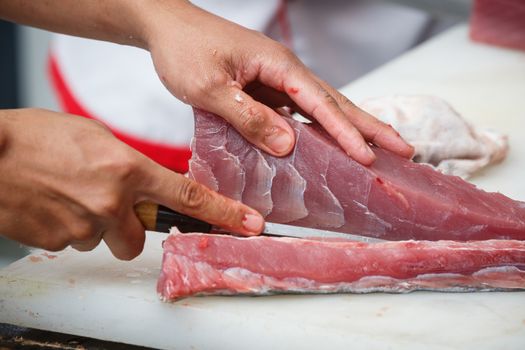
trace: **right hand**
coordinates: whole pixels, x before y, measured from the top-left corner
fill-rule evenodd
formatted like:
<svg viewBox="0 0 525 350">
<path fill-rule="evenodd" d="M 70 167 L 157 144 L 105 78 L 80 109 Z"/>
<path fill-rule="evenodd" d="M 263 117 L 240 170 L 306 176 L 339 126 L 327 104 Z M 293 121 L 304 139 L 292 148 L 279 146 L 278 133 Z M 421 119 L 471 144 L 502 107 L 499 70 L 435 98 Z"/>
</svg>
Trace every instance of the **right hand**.
<svg viewBox="0 0 525 350">
<path fill-rule="evenodd" d="M 81 251 L 93 249 L 103 239 L 117 258 L 126 260 L 134 258 L 142 251 L 145 239 L 144 228 L 134 213 L 134 204 L 146 200 L 153 201 L 180 212 L 244 235 L 260 234 L 264 222 L 260 214 L 239 202 L 226 198 L 183 176 L 164 168 L 116 139 L 107 128 L 94 121 L 39 109 L 0 110 L 0 234 L 24 244 L 54 251 L 60 250 L 69 245 Z"/>
</svg>

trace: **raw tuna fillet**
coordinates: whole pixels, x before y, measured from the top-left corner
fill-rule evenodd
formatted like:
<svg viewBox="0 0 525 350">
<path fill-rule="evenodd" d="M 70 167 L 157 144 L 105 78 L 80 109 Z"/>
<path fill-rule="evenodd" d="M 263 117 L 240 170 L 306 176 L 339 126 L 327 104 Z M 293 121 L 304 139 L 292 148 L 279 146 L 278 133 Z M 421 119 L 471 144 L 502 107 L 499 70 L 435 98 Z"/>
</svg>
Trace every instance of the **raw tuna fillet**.
<svg viewBox="0 0 525 350">
<path fill-rule="evenodd" d="M 224 294 L 243 294 L 260 295 L 276 293 L 339 293 L 343 292 L 364 293 L 379 291 L 400 293 L 418 290 L 449 291 L 457 292 L 525 289 L 525 242 L 506 240 L 492 240 L 479 242 L 425 241 L 403 241 L 371 244 L 348 241 L 328 241 L 263 237 L 240 238 L 231 236 L 196 233 L 186 234 L 172 233 L 165 242 L 162 269 L 157 288 L 162 300 L 172 300 L 193 295 Z"/>
<path fill-rule="evenodd" d="M 301 123 L 290 118 L 286 119 L 295 130 L 297 141 L 294 151 L 288 157 L 276 158 L 258 150 L 244 139 L 237 131 L 221 118 L 210 113 L 195 110 L 196 127 L 190 171 L 193 178 L 230 197 L 240 199 L 256 208 L 270 221 L 349 232 L 391 240 L 455 240 L 460 241 L 494 239 L 525 239 L 525 203 L 513 200 L 499 193 L 487 193 L 458 177 L 444 175 L 428 166 L 414 163 L 383 149 L 373 147 L 378 160 L 370 167 L 364 166 L 350 158 L 319 126 Z"/>
<path fill-rule="evenodd" d="M 473 40 L 495 45 L 525 50 L 525 1 L 521 0 L 475 0 L 474 2 L 470 26 L 470 35 Z"/>
<path fill-rule="evenodd" d="M 214 123 L 212 119 L 202 120 L 201 128 L 196 130 L 194 139 L 192 142 L 192 149 L 196 155 L 201 154 L 207 155 L 205 159 L 194 156 L 190 161 L 191 177 L 215 190 L 219 190 L 224 195 L 237 200 L 241 200 L 245 182 L 245 172 L 241 164 L 238 156 L 225 150 L 224 146 L 227 142 L 227 135 L 228 129 L 227 125 Z M 206 177 L 206 172 L 215 174 L 211 177 Z M 228 186 L 229 183 L 235 183 L 237 186 Z"/>
</svg>

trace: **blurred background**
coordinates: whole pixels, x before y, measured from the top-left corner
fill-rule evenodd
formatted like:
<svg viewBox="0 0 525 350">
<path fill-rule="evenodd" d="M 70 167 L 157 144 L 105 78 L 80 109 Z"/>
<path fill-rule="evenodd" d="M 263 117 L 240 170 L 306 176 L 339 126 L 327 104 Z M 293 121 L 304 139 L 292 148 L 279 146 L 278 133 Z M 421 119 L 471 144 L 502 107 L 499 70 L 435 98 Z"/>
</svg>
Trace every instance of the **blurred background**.
<svg viewBox="0 0 525 350">
<path fill-rule="evenodd" d="M 296 40 L 293 49 L 316 73 L 336 87 L 340 87 L 361 76 L 454 25 L 468 19 L 471 0 L 418 0 L 366 1 L 367 5 L 373 2 L 377 16 L 368 18 L 368 12 L 364 12 L 360 19 L 349 21 L 344 10 L 360 9 L 359 5 L 365 1 L 334 0 L 330 1 L 297 0 L 287 2 L 289 17 L 293 31 L 303 33 L 302 37 L 312 39 L 315 45 L 309 44 L 308 40 Z M 49 76 L 48 62 L 49 48 L 54 37 L 51 33 L 36 29 L 17 25 L 0 20 L 0 108 L 40 107 L 55 110 L 60 110 Z M 388 30 L 364 31 L 358 30 L 366 23 L 391 23 L 392 30 L 402 31 L 405 18 L 418 22 L 418 29 L 410 34 L 403 44 L 389 45 L 392 39 Z M 0 237 L 0 267 L 5 265 L 27 254 L 27 249 L 18 244 Z M 336 17 L 330 12 L 326 4 L 342 8 Z M 279 32 L 272 36 L 279 40 Z M 330 35 L 330 40 L 325 40 L 324 35 Z"/>
</svg>

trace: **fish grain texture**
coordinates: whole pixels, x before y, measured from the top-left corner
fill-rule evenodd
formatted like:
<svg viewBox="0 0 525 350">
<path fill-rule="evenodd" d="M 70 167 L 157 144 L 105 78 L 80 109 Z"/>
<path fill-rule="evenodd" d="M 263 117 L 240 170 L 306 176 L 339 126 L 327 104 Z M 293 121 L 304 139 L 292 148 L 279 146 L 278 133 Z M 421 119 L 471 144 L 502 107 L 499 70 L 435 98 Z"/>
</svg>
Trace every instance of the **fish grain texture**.
<svg viewBox="0 0 525 350">
<path fill-rule="evenodd" d="M 525 289 L 525 242 L 508 240 L 492 240 L 476 242 L 430 241 L 402 241 L 372 244 L 344 241 L 326 241 L 289 238 L 254 237 L 248 238 L 198 233 L 181 234 L 174 231 L 164 243 L 164 253 L 161 273 L 157 287 L 158 292 L 163 300 L 173 300 L 187 296 L 215 294 L 232 295 L 236 294 L 261 295 L 276 293 L 338 293 L 342 292 L 365 293 L 378 291 L 399 293 L 420 290 L 464 292 L 469 291 L 516 290 Z"/>
<path fill-rule="evenodd" d="M 372 147 L 377 159 L 372 166 L 367 167 L 351 159 L 319 125 L 302 123 L 286 117 L 296 134 L 296 147 L 289 156 L 281 158 L 273 157 L 257 149 L 249 143 L 227 122 L 213 114 L 195 109 L 195 135 L 192 146 L 193 155 L 190 161 L 190 177 L 221 193 L 252 206 L 264 215 L 267 221 L 347 232 L 352 232 L 388 240 L 449 240 L 462 241 L 496 239 L 525 239 L 525 203 L 513 200 L 499 193 L 488 193 L 457 177 L 444 175 L 429 166 L 415 163 L 380 148 Z"/>
</svg>

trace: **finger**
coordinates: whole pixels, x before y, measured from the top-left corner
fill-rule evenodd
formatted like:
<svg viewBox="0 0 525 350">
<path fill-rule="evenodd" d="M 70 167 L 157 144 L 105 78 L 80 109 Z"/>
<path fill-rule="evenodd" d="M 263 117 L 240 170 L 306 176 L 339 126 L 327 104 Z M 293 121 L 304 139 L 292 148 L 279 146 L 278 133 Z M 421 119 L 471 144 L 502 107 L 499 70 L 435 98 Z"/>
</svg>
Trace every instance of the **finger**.
<svg viewBox="0 0 525 350">
<path fill-rule="evenodd" d="M 292 150 L 295 143 L 295 136 L 292 128 L 282 117 L 269 107 L 255 100 L 237 86 L 226 86 L 215 91 L 212 98 L 207 100 L 206 106 L 204 108 L 223 117 L 231 124 L 249 141 L 259 148 L 270 154 L 278 156 L 283 156 L 287 154 Z"/>
<path fill-rule="evenodd" d="M 347 154 L 361 163 L 366 165 L 370 164 L 375 160 L 375 156 L 367 143 L 361 134 L 345 115 L 334 98 L 325 88 L 312 78 L 311 74 L 306 67 L 298 64 L 287 72 L 280 74 L 261 74 L 260 78 L 262 82 L 278 90 L 282 88 L 295 103 L 308 114 L 318 121 L 329 134 L 334 138 Z"/>
<path fill-rule="evenodd" d="M 267 86 L 263 85 L 259 81 L 254 81 L 246 86 L 243 90 L 253 98 L 253 99 L 266 105 L 273 109 L 285 106 L 291 107 L 295 104 L 285 92 L 279 91 Z"/>
<path fill-rule="evenodd" d="M 367 141 L 382 147 L 407 158 L 411 158 L 414 152 L 414 148 L 406 142 L 392 126 L 384 123 L 355 105 L 345 96 L 325 82 L 317 78 L 320 84 L 333 96 L 344 113 L 361 133 Z"/>
<path fill-rule="evenodd" d="M 123 260 L 131 260 L 140 254 L 143 250 L 145 239 L 145 230 L 141 223 L 135 214 L 131 207 L 130 208 L 115 225 L 104 232 L 103 238 L 113 255 L 117 258 Z"/>
<path fill-rule="evenodd" d="M 283 92 L 278 91 L 270 87 L 262 85 L 257 81 L 256 83 L 250 84 L 245 87 L 244 91 L 248 94 L 255 100 L 264 104 L 275 110 L 275 109 L 283 107 L 288 107 L 292 110 L 302 115 L 303 117 L 308 118 L 308 114 L 301 109 L 290 97 Z"/>
<path fill-rule="evenodd" d="M 102 241 L 103 232 L 100 232 L 100 233 L 91 239 L 86 241 L 79 241 L 73 242 L 71 243 L 71 247 L 79 251 L 90 251 L 97 247 L 100 243 L 101 239 Z"/>
<path fill-rule="evenodd" d="M 237 201 L 227 198 L 192 180 L 159 166 L 151 174 L 151 181 L 142 191 L 148 199 L 182 213 L 197 218 L 206 222 L 246 236 L 259 234 L 263 230 L 264 220 L 258 212 Z"/>
</svg>

